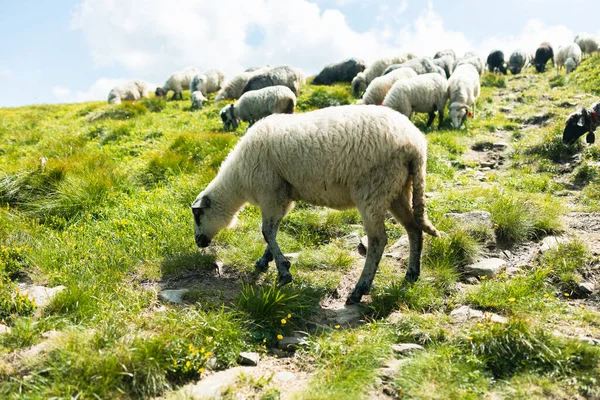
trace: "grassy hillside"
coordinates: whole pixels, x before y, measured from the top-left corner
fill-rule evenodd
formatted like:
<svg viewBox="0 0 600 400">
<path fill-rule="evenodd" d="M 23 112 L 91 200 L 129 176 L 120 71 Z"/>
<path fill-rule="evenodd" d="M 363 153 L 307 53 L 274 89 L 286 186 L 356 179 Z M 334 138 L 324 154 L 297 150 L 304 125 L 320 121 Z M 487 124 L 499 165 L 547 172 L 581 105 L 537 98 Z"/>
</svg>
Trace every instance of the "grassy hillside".
<svg viewBox="0 0 600 400">
<path fill-rule="evenodd" d="M 282 224 L 278 238 L 284 253 L 297 253 L 292 260 L 294 283 L 280 290 L 273 286 L 277 274 L 255 275 L 254 264 L 265 248 L 260 231 L 260 211 L 249 205 L 241 211 L 236 227 L 218 234 L 211 249 L 199 251 L 194 242 L 190 203 L 215 175 L 221 162 L 248 127 L 243 123 L 236 132 L 224 132 L 218 113 L 226 102 L 207 104 L 202 111 L 191 112 L 188 93 L 182 103 L 150 99 L 140 103 L 110 106 L 102 102 L 0 109 L 0 318 L 12 331 L 0 336 L 0 398 L 139 398 L 175 395 L 177 388 L 238 364 L 240 351 L 257 351 L 263 359 L 255 371 L 237 380 L 227 391 L 226 397 L 327 399 L 332 398 L 487 398 L 491 395 L 510 398 L 600 398 L 600 348 L 575 338 L 580 335 L 600 339 L 599 290 L 583 300 L 578 284 L 600 279 L 600 149 L 579 143 L 570 148 L 560 142 L 566 115 L 597 100 L 600 55 L 585 61 L 573 76 L 555 78 L 555 71 L 503 77 L 485 76 L 476 114 L 461 130 L 451 130 L 447 119 L 440 130 L 428 130 L 428 207 L 431 220 L 448 235 L 438 239 L 426 238 L 421 279 L 414 286 L 402 283 L 407 258 L 383 257 L 370 299 L 360 307 L 360 316 L 347 324 L 334 317 L 364 263 L 349 235 L 364 235 L 358 211 L 335 211 L 299 203 Z M 349 86 L 317 87 L 302 87 L 297 112 L 352 102 Z M 506 258 L 513 270 L 492 278 L 467 281 L 463 266 L 488 255 Z M 426 349 L 404 359 L 384 383 L 378 376 L 387 359 L 393 359 L 392 343 L 420 343 Z M 67 287 L 44 307 L 39 307 L 19 292 L 22 283 Z M 505 325 L 486 319 L 455 323 L 449 314 L 461 304 L 509 318 Z M 491 212 L 492 227 L 464 225 L 445 215 L 476 210 Z M 292 356 L 276 348 L 281 339 L 298 331 L 310 332 L 306 344 Z M 161 290 L 188 288 L 182 304 L 172 304 L 158 298 Z M 543 237 L 560 234 L 568 238 L 555 249 L 536 255 Z M 390 219 L 386 222 L 390 246 L 403 236 L 404 230 Z M 285 384 L 273 379 L 273 372 L 292 371 L 297 378 Z M 414 123 L 423 130 L 427 115 L 417 115 Z M 487 245 L 494 236 L 498 246 Z"/>
</svg>

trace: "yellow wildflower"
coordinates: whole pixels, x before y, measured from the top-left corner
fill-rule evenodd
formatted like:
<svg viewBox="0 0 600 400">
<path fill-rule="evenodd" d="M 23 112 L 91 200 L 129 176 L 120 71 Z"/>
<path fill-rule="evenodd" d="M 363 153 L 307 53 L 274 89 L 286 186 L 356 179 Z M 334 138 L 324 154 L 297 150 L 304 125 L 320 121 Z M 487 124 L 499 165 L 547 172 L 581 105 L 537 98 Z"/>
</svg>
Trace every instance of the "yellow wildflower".
<svg viewBox="0 0 600 400">
<path fill-rule="evenodd" d="M 205 353 L 205 349 L 203 346 L 200 350 L 200 353 Z"/>
<path fill-rule="evenodd" d="M 205 370 L 202 366 L 201 368 L 199 368 L 198 372 L 201 374 L 205 372 Z"/>
<path fill-rule="evenodd" d="M 549 297 L 549 294 L 545 293 L 544 296 L 544 297 L 548 298 L 546 297 Z"/>
<path fill-rule="evenodd" d="M 263 339 L 263 343 L 266 343 L 267 340 L 265 339 L 267 338 Z"/>
<path fill-rule="evenodd" d="M 516 298 L 512 297 L 507 300 L 510 302 L 515 302 L 516 300 Z"/>
<path fill-rule="evenodd" d="M 189 368 L 191 366 L 191 362 L 189 361 L 187 361 L 185 365 L 186 365 L 186 368 Z"/>
<path fill-rule="evenodd" d="M 474 338 L 470 336 L 467 336 L 466 339 L 470 341 L 471 340 Z"/>
<path fill-rule="evenodd" d="M 335 325 L 335 329 L 339 329 L 340 327 L 340 325 Z"/>
<path fill-rule="evenodd" d="M 287 317 L 289 319 L 293 316 L 290 314 L 288 314 Z"/>
<path fill-rule="evenodd" d="M 284 337 L 280 334 L 278 334 L 277 337 L 278 340 L 282 340 L 283 338 Z"/>
<path fill-rule="evenodd" d="M 564 293 L 565 298 L 566 297 L 569 297 L 569 293 Z"/>
<path fill-rule="evenodd" d="M 213 353 L 209 351 L 210 352 L 207 352 L 205 356 L 207 359 L 210 358 Z"/>
<path fill-rule="evenodd" d="M 281 324 L 286 324 L 287 322 L 287 320 L 285 319 L 281 319 Z"/>
</svg>

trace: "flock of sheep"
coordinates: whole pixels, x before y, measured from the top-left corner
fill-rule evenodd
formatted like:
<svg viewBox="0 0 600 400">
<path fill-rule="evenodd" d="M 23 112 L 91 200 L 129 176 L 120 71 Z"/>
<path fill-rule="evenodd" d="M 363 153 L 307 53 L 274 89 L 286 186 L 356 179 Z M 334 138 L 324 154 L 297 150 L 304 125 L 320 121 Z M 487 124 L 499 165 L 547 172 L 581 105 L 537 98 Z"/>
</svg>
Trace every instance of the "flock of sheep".
<svg viewBox="0 0 600 400">
<path fill-rule="evenodd" d="M 429 113 L 428 127 L 432 124 L 437 111 L 441 127 L 447 102 L 452 127 L 458 129 L 468 117 L 473 117 L 480 90 L 480 78 L 486 67 L 491 72 L 519 74 L 527 65 L 533 65 L 538 72 L 544 72 L 547 62 L 552 59 L 557 68 L 565 67 L 568 73 L 574 70 L 581 60 L 581 55 L 600 50 L 598 39 L 582 34 L 576 37 L 575 42 L 554 52 L 550 44 L 542 43 L 532 57 L 518 49 L 506 61 L 501 51 L 491 51 L 486 64 L 476 53 L 467 53 L 458 59 L 453 49 L 440 51 L 431 58 L 406 54 L 377 60 L 367 67 L 363 61 L 353 58 L 325 66 L 312 82 L 316 85 L 328 85 L 338 82 L 350 82 L 358 104 L 334 107 L 293 115 L 299 88 L 306 81 L 303 72 L 290 66 L 251 68 L 226 82 L 222 73 L 213 69 L 202 73 L 192 68 L 173 74 L 154 94 L 164 98 L 173 90 L 172 100 L 182 100 L 182 90 L 190 90 L 193 110 L 201 108 L 209 93 L 218 92 L 214 101 L 237 99 L 236 103 L 225 106 L 220 113 L 225 128 L 237 128 L 239 120 L 249 121 L 252 125 L 223 163 L 215 179 L 197 197 L 192 206 L 196 244 L 200 247 L 207 247 L 215 235 L 234 221 L 236 214 L 247 201 L 261 208 L 262 232 L 268 248 L 256 263 L 257 271 L 266 271 L 270 262 L 275 261 L 280 286 L 291 282 L 290 264 L 275 241 L 280 222 L 298 199 L 314 205 L 339 209 L 358 208 L 369 241 L 364 271 L 346 303 L 357 304 L 370 289 L 387 241 L 384 222 L 387 210 L 405 227 L 410 242 L 410 254 L 406 280 L 412 282 L 419 278 L 423 232 L 436 236 L 441 235 L 427 218 L 424 195 L 427 153 L 427 142 L 423 133 L 409 121 L 413 113 Z M 108 102 L 117 103 L 123 100 L 137 100 L 148 95 L 148 88 L 136 80 L 111 91 Z M 591 129 L 600 123 L 599 110 L 583 110 L 573 119 L 574 133 Z"/>
</svg>

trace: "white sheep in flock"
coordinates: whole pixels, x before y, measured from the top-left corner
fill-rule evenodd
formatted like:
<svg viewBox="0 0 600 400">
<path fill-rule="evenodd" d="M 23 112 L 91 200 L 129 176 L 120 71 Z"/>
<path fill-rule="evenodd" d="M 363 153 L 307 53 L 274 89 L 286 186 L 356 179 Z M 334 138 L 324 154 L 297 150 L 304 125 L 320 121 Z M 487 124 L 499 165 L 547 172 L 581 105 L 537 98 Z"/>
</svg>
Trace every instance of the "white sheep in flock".
<svg viewBox="0 0 600 400">
<path fill-rule="evenodd" d="M 385 226 L 385 216 L 388 209 L 407 230 L 410 244 L 410 259 L 405 279 L 414 283 L 420 275 L 420 259 L 424 232 L 434 236 L 441 235 L 428 220 L 424 196 L 426 171 L 427 143 L 424 135 L 404 116 L 388 108 L 371 105 L 351 105 L 323 109 L 303 114 L 285 115 L 272 115 L 256 123 L 239 142 L 223 163 L 216 177 L 197 197 L 192 206 L 195 240 L 199 247 L 207 247 L 218 232 L 228 226 L 245 203 L 249 202 L 260 207 L 262 218 L 262 233 L 268 247 L 256 264 L 257 271 L 266 271 L 273 258 L 277 266 L 279 286 L 291 282 L 290 263 L 283 254 L 277 242 L 276 237 L 280 222 L 291 209 L 294 201 L 301 200 L 314 205 L 340 209 L 358 208 L 368 240 L 367 258 L 361 277 L 347 300 L 348 304 L 358 303 L 370 289 L 387 241 Z"/>
<path fill-rule="evenodd" d="M 206 96 L 211 93 L 219 91 L 224 83 L 225 79 L 225 75 L 220 71 L 215 69 L 211 69 L 201 74 L 194 76 L 190 84 L 190 92 L 201 91 L 204 96 Z"/>
<path fill-rule="evenodd" d="M 368 104 L 380 105 L 384 102 L 385 97 L 396 81 L 403 79 L 407 79 L 415 77 L 418 75 L 412 68 L 399 68 L 385 75 L 375 78 L 368 86 L 363 96 L 356 104 L 363 104 L 370 105 Z"/>
<path fill-rule="evenodd" d="M 467 116 L 473 117 L 475 112 L 475 103 L 480 94 L 480 83 L 479 74 L 475 66 L 467 63 L 458 66 L 448 81 L 448 88 L 450 105 L 449 106 L 449 114 L 453 128 L 458 129 L 462 124 Z M 468 111 L 470 106 L 473 106 L 473 112 Z"/>
<path fill-rule="evenodd" d="M 416 57 L 416 56 L 410 53 L 406 53 L 396 57 L 379 59 L 374 62 L 366 69 L 355 76 L 351 83 L 353 90 L 354 97 L 359 97 L 366 89 L 371 82 L 377 77 L 382 76 L 387 67 L 394 64 L 401 64 Z"/>
<path fill-rule="evenodd" d="M 158 97 L 166 98 L 169 91 L 173 91 L 174 93 L 171 100 L 183 100 L 183 90 L 189 90 L 191 82 L 194 77 L 200 73 L 196 68 L 189 67 L 181 71 L 175 73 L 170 76 L 163 87 L 158 87 L 155 92 L 155 96 Z"/>
<path fill-rule="evenodd" d="M 124 83 L 115 87 L 109 92 L 108 101 L 109 104 L 121 104 L 122 101 L 136 101 L 142 98 L 149 98 L 149 91 L 148 84 L 142 81 L 138 80 L 131 80 Z"/>
<path fill-rule="evenodd" d="M 567 74 L 573 72 L 577 66 L 581 61 L 582 55 L 582 51 L 577 43 L 571 43 L 567 45 L 559 47 L 554 55 L 554 61 L 556 66 L 557 76 L 560 69 L 564 66 Z"/>
<path fill-rule="evenodd" d="M 208 100 L 202 93 L 201 91 L 197 90 L 198 91 L 191 92 L 191 109 L 194 110 L 199 110 L 203 108 L 203 103 Z"/>
<path fill-rule="evenodd" d="M 430 127 L 434 120 L 436 110 L 439 116 L 438 129 L 440 128 L 443 120 L 445 106 L 448 100 L 448 81 L 438 73 L 430 73 L 421 75 L 408 79 L 400 80 L 396 82 L 387 94 L 383 102 L 384 106 L 391 108 L 410 118 L 413 112 L 429 113 L 429 119 L 426 127 Z"/>
<path fill-rule="evenodd" d="M 250 79 L 255 76 L 259 74 L 272 68 L 270 65 L 266 65 L 266 66 L 258 68 L 251 68 L 250 71 L 246 71 L 239 74 L 226 83 L 220 90 L 215 98 L 215 102 L 223 100 L 232 99 L 238 99 L 242 94 L 244 88 Z"/>
<path fill-rule="evenodd" d="M 580 33 L 575 37 L 574 41 L 581 49 L 583 54 L 589 54 L 600 51 L 600 40 L 596 37 L 592 35 L 585 33 Z"/>
<path fill-rule="evenodd" d="M 251 125 L 255 122 L 269 115 L 282 113 L 289 114 L 293 114 L 296 106 L 296 97 L 292 91 L 286 86 L 271 86 L 265 88 L 251 91 L 242 95 L 236 103 L 226 106 L 221 110 L 220 115 L 226 130 L 232 127 L 237 130 L 239 120 L 248 121 Z"/>
</svg>

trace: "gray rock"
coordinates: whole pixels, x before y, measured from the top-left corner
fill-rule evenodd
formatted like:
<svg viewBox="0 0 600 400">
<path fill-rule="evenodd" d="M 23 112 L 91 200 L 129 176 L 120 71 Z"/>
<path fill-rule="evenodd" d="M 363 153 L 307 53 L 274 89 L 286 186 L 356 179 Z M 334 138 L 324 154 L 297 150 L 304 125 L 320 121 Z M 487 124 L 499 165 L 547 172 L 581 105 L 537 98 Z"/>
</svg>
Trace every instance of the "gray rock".
<svg viewBox="0 0 600 400">
<path fill-rule="evenodd" d="M 237 367 L 218 372 L 203 379 L 194 384 L 189 384 L 180 389 L 177 393 L 180 397 L 191 399 L 220 399 L 222 394 L 223 390 L 235 383 L 241 373 L 250 373 L 253 367 Z M 177 399 L 177 396 L 172 397 Z"/>
<path fill-rule="evenodd" d="M 491 219 L 491 215 L 488 211 L 476 210 L 471 212 L 463 213 L 448 213 L 444 216 L 466 225 L 482 225 L 489 226 L 491 229 L 493 226 Z"/>
<path fill-rule="evenodd" d="M 239 362 L 241 365 L 252 366 L 257 366 L 259 362 L 260 358 L 259 354 L 255 352 L 241 352 L 239 356 Z"/>
<path fill-rule="evenodd" d="M 347 235 L 342 238 L 347 245 L 349 246 L 347 247 L 355 248 L 359 246 L 361 242 L 361 238 L 359 233 L 357 232 L 353 232 L 348 235 Z"/>
<path fill-rule="evenodd" d="M 450 316 L 457 322 L 466 322 L 470 320 L 479 320 L 486 319 L 494 322 L 501 323 L 507 323 L 508 319 L 499 315 L 493 313 L 483 312 L 479 310 L 473 309 L 468 306 L 462 306 L 450 312 Z"/>
<path fill-rule="evenodd" d="M 480 276 L 493 277 L 499 273 L 506 267 L 507 263 L 506 261 L 498 258 L 488 258 L 490 259 L 485 259 L 473 264 L 468 265 L 464 267 L 464 273 L 470 275 L 480 277 Z"/>
<path fill-rule="evenodd" d="M 289 260 L 290 261 L 291 261 L 295 260 L 299 258 L 300 253 L 288 253 L 283 255 Z"/>
<path fill-rule="evenodd" d="M 278 341 L 277 345 L 279 349 L 290 352 L 293 352 L 299 348 L 308 345 L 308 343 L 305 337 L 300 335 L 296 335 L 289 337 L 285 337 Z"/>
<path fill-rule="evenodd" d="M 588 343 L 588 344 L 596 346 L 600 346 L 600 339 L 598 339 L 590 337 L 583 335 L 581 335 L 577 337 L 577 339 Z"/>
<path fill-rule="evenodd" d="M 340 325 L 350 325 L 359 322 L 364 318 L 359 305 L 355 304 L 356 305 L 344 305 L 341 309 L 334 310 L 335 315 L 334 316 L 335 322 Z"/>
<path fill-rule="evenodd" d="M 407 359 L 390 359 L 385 363 L 383 367 L 378 370 L 378 375 L 382 380 L 387 381 L 394 379 L 398 373 L 401 368 L 403 364 L 407 362 Z"/>
<path fill-rule="evenodd" d="M 493 148 L 493 149 L 501 151 L 505 150 L 508 148 L 508 144 L 504 142 L 496 142 L 492 144 Z"/>
<path fill-rule="evenodd" d="M 164 290 L 159 293 L 158 296 L 161 300 L 176 304 L 178 304 L 182 303 L 184 295 L 189 292 L 189 289 L 178 289 L 176 290 Z"/>
<path fill-rule="evenodd" d="M 403 235 L 391 246 L 388 248 L 386 253 L 384 253 L 385 256 L 394 258 L 399 259 L 405 259 L 409 257 L 410 251 L 410 246 L 409 242 L 408 235 Z"/>
<path fill-rule="evenodd" d="M 579 283 L 576 290 L 577 294 L 582 297 L 587 297 L 593 294 L 595 290 L 595 286 L 594 283 L 588 281 L 584 281 L 584 282 Z"/>
<path fill-rule="evenodd" d="M 506 270 L 506 274 L 510 277 L 516 276 L 516 275 L 520 274 L 521 271 L 520 268 L 516 267 L 507 267 Z"/>
<path fill-rule="evenodd" d="M 421 351 L 425 349 L 421 345 L 409 343 L 405 343 L 403 344 L 395 344 L 391 346 L 392 349 L 394 353 L 402 355 L 406 355 L 416 351 Z"/>
<path fill-rule="evenodd" d="M 28 285 L 24 284 L 19 286 L 20 292 L 34 302 L 38 307 L 42 308 L 49 304 L 53 297 L 54 297 L 66 288 L 65 286 L 58 286 L 53 288 L 49 288 L 44 286 L 32 285 Z"/>
<path fill-rule="evenodd" d="M 11 328 L 3 324 L 0 324 L 0 335 L 5 334 L 10 334 L 11 330 Z"/>
<path fill-rule="evenodd" d="M 558 248 L 560 244 L 564 244 L 568 242 L 568 239 L 563 237 L 549 236 L 545 238 L 544 238 L 540 246 L 540 253 L 544 253 L 550 250 Z"/>
<path fill-rule="evenodd" d="M 274 374 L 273 378 L 277 381 L 284 382 L 288 382 L 293 381 L 296 377 L 294 373 L 287 371 L 280 371 Z"/>
<path fill-rule="evenodd" d="M 479 280 L 478 278 L 473 276 L 470 276 L 466 278 L 466 282 L 472 285 L 479 284 Z"/>
<path fill-rule="evenodd" d="M 386 319 L 387 321 L 388 322 L 392 324 L 396 324 L 402 321 L 406 316 L 406 314 L 399 311 L 395 311 L 389 315 L 388 316 Z"/>
</svg>

